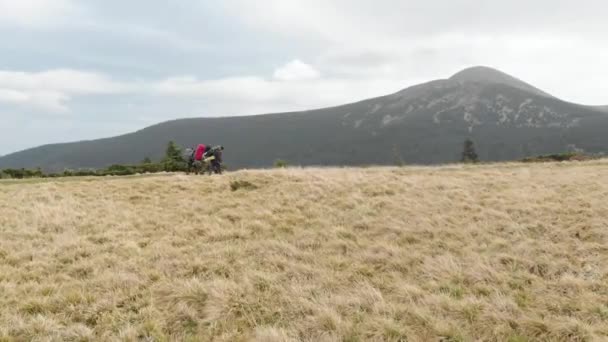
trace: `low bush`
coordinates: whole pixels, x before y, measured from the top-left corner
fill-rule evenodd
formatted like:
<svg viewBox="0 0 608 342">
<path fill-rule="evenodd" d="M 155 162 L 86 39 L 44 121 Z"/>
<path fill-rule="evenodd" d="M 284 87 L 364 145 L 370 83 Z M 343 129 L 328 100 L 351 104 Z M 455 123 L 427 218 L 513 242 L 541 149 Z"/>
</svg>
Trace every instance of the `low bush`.
<svg viewBox="0 0 608 342">
<path fill-rule="evenodd" d="M 582 154 L 578 153 L 571 152 L 565 153 L 543 155 L 525 158 L 521 161 L 526 162 L 549 162 L 574 161 L 578 161 L 591 160 L 596 158 L 596 157 L 589 155 Z"/>
<path fill-rule="evenodd" d="M 274 162 L 274 167 L 277 168 L 287 168 L 288 166 L 288 162 L 284 160 L 280 159 L 279 159 Z"/>
<path fill-rule="evenodd" d="M 244 189 L 249 190 L 257 189 L 257 186 L 248 181 L 242 180 L 235 180 L 237 181 L 233 181 L 230 183 L 230 187 L 232 191 L 236 191 L 240 189 Z"/>
<path fill-rule="evenodd" d="M 36 178 L 40 178 L 44 175 L 41 169 L 21 169 L 8 169 L 0 170 L 0 179 L 19 179 Z"/>
</svg>

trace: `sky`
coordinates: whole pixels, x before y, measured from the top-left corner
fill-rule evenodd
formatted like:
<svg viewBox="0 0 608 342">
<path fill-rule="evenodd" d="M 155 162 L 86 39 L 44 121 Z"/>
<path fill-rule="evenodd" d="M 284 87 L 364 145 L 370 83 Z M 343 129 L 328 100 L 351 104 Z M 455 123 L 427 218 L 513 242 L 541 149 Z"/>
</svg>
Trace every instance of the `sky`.
<svg viewBox="0 0 608 342">
<path fill-rule="evenodd" d="M 43 144 L 105 137 L 131 132 L 162 121 L 187 117 L 212 117 L 303 110 L 342 104 L 395 92 L 412 85 L 449 76 L 467 67 L 481 65 L 497 68 L 567 101 L 591 105 L 608 105 L 608 2 L 601 0 L 517 0 L 505 1 L 483 0 L 181 0 L 0 0 L 0 155 Z"/>
</svg>

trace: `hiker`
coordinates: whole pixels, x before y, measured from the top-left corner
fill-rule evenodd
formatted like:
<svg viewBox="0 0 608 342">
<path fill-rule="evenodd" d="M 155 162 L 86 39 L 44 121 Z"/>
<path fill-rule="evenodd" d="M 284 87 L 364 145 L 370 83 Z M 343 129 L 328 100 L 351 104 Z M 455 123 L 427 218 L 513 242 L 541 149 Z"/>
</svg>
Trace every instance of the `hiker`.
<svg viewBox="0 0 608 342">
<path fill-rule="evenodd" d="M 208 145 L 203 144 L 199 144 L 194 148 L 187 148 L 184 154 L 184 158 L 187 163 L 187 174 L 194 172 L 195 174 L 199 174 L 202 168 L 203 164 L 203 156 L 206 150 L 209 148 Z"/>
<path fill-rule="evenodd" d="M 209 165 L 209 174 L 215 173 L 220 174 L 222 173 L 222 169 L 221 165 L 222 161 L 222 152 L 225 148 L 221 145 L 217 145 L 210 148 L 205 152 L 204 156 L 205 160 L 207 159 L 211 159 Z"/>
<path fill-rule="evenodd" d="M 224 149 L 225 148 L 221 145 L 217 145 L 212 147 L 209 146 L 205 152 L 204 155 L 205 158 L 215 155 L 217 151 L 223 151 Z"/>
<path fill-rule="evenodd" d="M 208 144 L 200 144 L 195 148 L 187 149 L 185 154 L 188 164 L 188 173 L 193 170 L 196 175 L 204 171 L 205 165 L 210 174 L 214 173 L 221 174 L 222 152 L 225 148 L 221 145 L 212 146 Z"/>
<path fill-rule="evenodd" d="M 188 148 L 184 151 L 183 155 L 183 159 L 187 162 L 187 168 L 188 172 L 192 169 L 194 161 L 195 148 Z"/>
</svg>

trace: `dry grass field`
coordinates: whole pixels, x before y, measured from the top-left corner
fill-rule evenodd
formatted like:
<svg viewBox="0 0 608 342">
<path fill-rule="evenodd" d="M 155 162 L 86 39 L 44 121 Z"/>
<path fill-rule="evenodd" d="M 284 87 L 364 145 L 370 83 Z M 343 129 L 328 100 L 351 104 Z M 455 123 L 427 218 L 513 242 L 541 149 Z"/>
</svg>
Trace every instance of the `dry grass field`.
<svg viewBox="0 0 608 342">
<path fill-rule="evenodd" d="M 608 160 L 577 163 L 509 164 L 466 166 L 342 169 L 296 169 L 237 172 L 215 177 L 178 175 L 0 182 L 0 341 L 212 341 L 608 341 Z"/>
</svg>

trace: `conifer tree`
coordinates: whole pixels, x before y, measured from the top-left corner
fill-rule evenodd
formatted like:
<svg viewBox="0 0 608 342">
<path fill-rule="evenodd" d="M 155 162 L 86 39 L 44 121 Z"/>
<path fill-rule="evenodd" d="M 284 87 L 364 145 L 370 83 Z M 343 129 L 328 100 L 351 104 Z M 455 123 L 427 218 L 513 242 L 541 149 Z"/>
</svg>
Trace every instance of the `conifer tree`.
<svg viewBox="0 0 608 342">
<path fill-rule="evenodd" d="M 170 141 L 167 146 L 164 159 L 162 163 L 165 171 L 178 171 L 182 170 L 185 166 L 184 159 L 183 161 L 181 150 L 173 141 Z"/>
<path fill-rule="evenodd" d="M 475 150 L 474 144 L 472 140 L 470 139 L 466 139 L 464 143 L 464 148 L 462 154 L 461 161 L 465 163 L 477 163 L 478 161 L 478 156 Z"/>
</svg>

